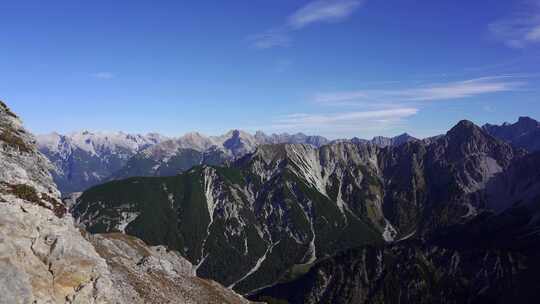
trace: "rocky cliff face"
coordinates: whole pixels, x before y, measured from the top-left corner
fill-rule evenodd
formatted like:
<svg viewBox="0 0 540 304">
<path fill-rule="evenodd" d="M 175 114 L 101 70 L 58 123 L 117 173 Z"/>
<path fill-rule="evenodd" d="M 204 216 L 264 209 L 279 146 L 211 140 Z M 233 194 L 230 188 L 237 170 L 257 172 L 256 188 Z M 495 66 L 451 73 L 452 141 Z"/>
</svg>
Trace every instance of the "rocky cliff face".
<svg viewBox="0 0 540 304">
<path fill-rule="evenodd" d="M 0 107 L 0 126 L 1 138 L 0 160 L 3 169 L 0 174 L 1 187 L 0 196 L 0 227 L 0 266 L 2 274 L 0 285 L 2 297 L 0 303 L 113 303 L 117 295 L 110 279 L 106 263 L 96 252 L 90 243 L 84 239 L 60 201 L 59 193 L 49 173 L 51 165 L 37 150 L 33 136 L 25 131 L 20 120 L 2 103 Z"/>
<path fill-rule="evenodd" d="M 149 247 L 139 240 L 122 236 L 108 235 L 88 236 L 75 226 L 73 219 L 60 200 L 60 195 L 49 173 L 51 165 L 37 150 L 34 137 L 24 129 L 20 120 L 5 104 L 0 102 L 0 162 L 2 166 L 0 173 L 0 271 L 0 303 L 193 303 L 248 303 L 244 299 L 213 282 L 199 279 L 193 276 L 191 264 L 176 253 L 167 250 L 163 247 Z"/>
<path fill-rule="evenodd" d="M 386 183 L 386 192 L 384 206 L 385 214 L 402 236 L 414 233 L 421 235 L 428 234 L 432 231 L 449 225 L 470 220 L 482 210 L 489 209 L 490 203 L 486 197 L 486 187 L 492 179 L 507 168 L 513 160 L 521 156 L 521 152 L 517 152 L 509 145 L 492 137 L 470 122 L 462 120 L 444 136 L 438 138 L 427 144 L 420 142 L 409 143 L 386 151 L 382 165 Z"/>
<path fill-rule="evenodd" d="M 100 234 L 87 237 L 100 256 L 105 259 L 109 267 L 111 280 L 120 294 L 120 299 L 125 299 L 125 303 L 165 303 L 200 304 L 205 303 L 220 304 L 224 303 L 231 304 L 249 304 L 250 302 L 228 289 L 215 282 L 198 278 L 193 274 L 193 265 L 174 251 L 169 251 L 166 247 L 160 246 L 149 247 L 139 239 L 123 234 Z"/>
</svg>

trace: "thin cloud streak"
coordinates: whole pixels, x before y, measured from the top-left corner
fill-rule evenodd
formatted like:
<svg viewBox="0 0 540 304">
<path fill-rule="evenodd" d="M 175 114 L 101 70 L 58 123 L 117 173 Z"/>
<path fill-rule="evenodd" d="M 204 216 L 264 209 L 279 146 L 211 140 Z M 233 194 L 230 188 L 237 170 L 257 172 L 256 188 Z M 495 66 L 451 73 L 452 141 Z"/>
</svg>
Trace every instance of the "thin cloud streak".
<svg viewBox="0 0 540 304">
<path fill-rule="evenodd" d="M 356 111 L 331 113 L 317 113 L 311 114 L 299 113 L 278 117 L 272 120 L 272 128 L 278 130 L 293 130 L 339 136 L 380 132 L 384 130 L 394 129 L 398 126 L 406 123 L 408 119 L 418 114 L 421 109 L 431 102 L 469 98 L 481 95 L 521 90 L 525 86 L 527 75 L 499 75 L 456 81 L 401 88 L 373 89 L 318 94 L 313 99 L 317 104 L 326 105 L 352 106 L 356 107 Z"/>
<path fill-rule="evenodd" d="M 401 122 L 405 118 L 418 114 L 418 109 L 414 108 L 397 108 L 395 109 L 369 111 L 347 112 L 328 114 L 308 114 L 302 113 L 292 114 L 276 118 L 273 122 L 271 128 L 275 130 L 294 130 L 306 132 L 313 132 L 333 136 L 339 136 L 359 134 L 363 132 L 369 132 L 377 130 L 383 130 L 392 127 Z"/>
<path fill-rule="evenodd" d="M 344 20 L 352 15 L 354 11 L 361 7 L 364 2 L 363 0 L 318 0 L 309 3 L 297 10 L 287 18 L 287 22 L 283 25 L 266 31 L 262 33 L 249 36 L 247 39 L 253 47 L 260 49 L 266 49 L 276 47 L 285 47 L 290 45 L 292 32 L 300 30 L 310 25 L 317 23 L 326 23 L 339 22 Z"/>
<path fill-rule="evenodd" d="M 358 104 L 377 101 L 394 102 L 430 101 L 460 99 L 485 94 L 511 91 L 515 91 L 527 83 L 526 82 L 515 80 L 513 76 L 497 76 L 493 77 L 486 77 L 471 79 L 470 80 L 431 84 L 418 87 L 399 89 L 385 89 L 363 90 L 319 94 L 314 97 L 315 102 L 326 104 L 335 104 L 339 105 L 348 104 Z"/>
<path fill-rule="evenodd" d="M 496 21 L 488 25 L 488 27 L 493 36 L 497 39 L 502 41 L 508 46 L 514 48 L 523 48 L 533 44 L 540 43 L 540 1 L 536 0 L 532 0 L 523 2 L 520 8 L 515 11 L 512 15 Z"/>
<path fill-rule="evenodd" d="M 334 0 L 330 1 L 326 0 L 327 1 L 315 1 L 308 4 L 298 10 L 288 18 L 288 24 L 294 29 L 300 29 L 311 24 L 321 22 L 329 23 L 330 22 L 337 22 L 347 18 L 358 8 L 363 4 L 363 1 L 353 0 L 342 0 L 338 1 Z"/>
</svg>

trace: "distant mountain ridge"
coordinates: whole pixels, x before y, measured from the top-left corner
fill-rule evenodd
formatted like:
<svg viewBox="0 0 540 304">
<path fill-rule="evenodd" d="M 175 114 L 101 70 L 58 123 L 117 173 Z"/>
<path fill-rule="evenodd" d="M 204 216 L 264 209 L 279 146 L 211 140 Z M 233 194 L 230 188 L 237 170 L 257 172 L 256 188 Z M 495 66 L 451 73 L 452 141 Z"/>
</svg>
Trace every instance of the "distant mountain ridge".
<svg viewBox="0 0 540 304">
<path fill-rule="evenodd" d="M 485 124 L 482 128 L 491 135 L 501 139 L 510 143 L 516 147 L 525 149 L 532 152 L 540 150 L 540 122 L 537 121 L 529 117 L 519 117 L 518 121 L 514 123 L 505 123 L 501 125 L 497 125 Z"/>
<path fill-rule="evenodd" d="M 239 130 L 232 130 L 223 135 L 207 137 L 198 133 L 189 133 L 177 139 L 172 139 L 148 148 L 135 155 L 124 168 L 113 175 L 114 180 L 134 176 L 164 176 L 178 174 L 196 165 L 204 164 L 211 165 L 225 164 L 254 151 L 259 145 L 274 144 L 307 144 L 316 148 L 332 143 L 340 142 L 365 143 L 370 142 L 380 147 L 391 146 L 417 140 L 406 133 L 395 137 L 376 137 L 370 141 L 357 138 L 331 141 L 321 136 L 309 136 L 302 133 L 290 134 L 284 133 L 267 135 L 259 130 L 255 135 Z"/>
<path fill-rule="evenodd" d="M 36 137 L 39 150 L 54 164 L 52 175 L 62 193 L 70 193 L 82 191 L 94 185 L 102 183 L 108 180 L 133 176 L 156 176 L 172 175 L 182 172 L 198 164 L 222 164 L 230 160 L 240 157 L 254 150 L 259 144 L 282 143 L 307 143 L 318 147 L 329 142 L 326 138 L 319 136 L 309 136 L 299 133 L 290 135 L 286 133 L 267 135 L 260 131 L 253 135 L 240 130 L 232 130 L 220 136 L 206 136 L 194 131 L 178 138 L 171 138 L 155 133 L 151 133 L 144 135 L 119 132 L 99 132 L 81 131 L 63 135 L 56 133 L 40 135 Z"/>
<path fill-rule="evenodd" d="M 133 135 L 120 132 L 112 133 L 91 132 L 85 131 L 62 135 L 54 133 L 37 137 L 38 146 L 41 152 L 48 157 L 55 167 L 52 174 L 62 193 L 80 192 L 94 185 L 108 181 L 137 176 L 168 176 L 178 174 L 198 165 L 220 165 L 229 163 L 255 150 L 258 146 L 268 144 L 307 144 L 317 148 L 333 143 L 348 142 L 356 144 L 371 144 L 382 148 L 400 145 L 421 140 L 406 133 L 393 137 L 376 136 L 370 140 L 358 138 L 330 140 L 321 136 L 311 136 L 301 133 L 291 134 L 285 133 L 268 135 L 260 131 L 253 134 L 239 130 L 232 130 L 220 136 L 207 136 L 197 132 L 191 132 L 177 138 L 169 138 L 153 133 L 145 135 Z M 533 151 L 540 150 L 540 123 L 528 117 L 520 117 L 519 121 L 513 124 L 506 123 L 500 126 L 487 124 L 481 128 L 489 134 L 510 143 L 515 147 Z M 436 141 L 440 136 L 421 139 L 426 144 Z"/>
<path fill-rule="evenodd" d="M 407 133 L 404 133 L 393 137 L 375 136 L 370 140 L 354 137 L 351 139 L 340 139 L 332 141 L 332 143 L 341 142 L 349 142 L 357 144 L 372 144 L 382 148 L 390 146 L 397 146 L 409 142 L 417 141 L 420 140 L 412 136 Z"/>
<path fill-rule="evenodd" d="M 286 133 L 267 135 L 259 130 L 254 135 L 241 130 L 232 130 L 220 136 L 206 136 L 196 132 L 189 133 L 181 137 L 168 140 L 143 150 L 132 157 L 123 168 L 112 175 L 112 179 L 120 179 L 135 176 L 169 176 L 181 173 L 197 165 L 221 165 L 232 161 L 254 151 L 258 146 L 266 144 L 293 143 L 308 144 L 315 147 L 319 147 L 329 142 L 326 138 L 319 136 L 309 136 L 299 133 L 290 135 Z"/>
<path fill-rule="evenodd" d="M 38 148 L 54 165 L 52 173 L 54 180 L 62 193 L 78 192 L 106 180 L 110 175 L 123 167 L 128 160 L 140 150 L 157 144 L 167 138 L 158 134 L 136 135 L 117 132 L 111 133 L 82 131 L 63 135 L 56 133 L 36 136 Z"/>
</svg>

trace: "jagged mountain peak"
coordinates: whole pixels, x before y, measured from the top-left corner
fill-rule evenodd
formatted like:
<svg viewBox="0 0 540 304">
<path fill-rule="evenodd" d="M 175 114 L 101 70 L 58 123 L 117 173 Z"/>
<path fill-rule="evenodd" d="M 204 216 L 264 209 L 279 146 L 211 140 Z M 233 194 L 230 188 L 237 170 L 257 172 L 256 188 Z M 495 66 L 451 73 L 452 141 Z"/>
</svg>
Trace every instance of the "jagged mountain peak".
<svg viewBox="0 0 540 304">
<path fill-rule="evenodd" d="M 514 152 L 510 145 L 492 136 L 484 130 L 472 122 L 467 120 L 462 120 L 447 132 L 445 136 L 439 138 L 434 142 L 445 142 L 448 149 L 454 153 L 454 156 L 460 156 L 477 153 L 490 153 L 499 160 L 506 164 L 508 159 L 513 158 Z"/>
<path fill-rule="evenodd" d="M 412 136 L 411 136 L 407 133 L 405 133 L 392 137 L 375 136 L 370 142 L 380 147 L 395 146 L 396 146 L 409 142 L 413 141 L 417 141 L 418 139 Z"/>
<path fill-rule="evenodd" d="M 394 138 L 398 139 L 407 138 L 413 138 L 413 136 L 412 136 L 406 132 L 405 132 L 401 134 L 394 137 Z"/>
<path fill-rule="evenodd" d="M 471 131 L 479 129 L 481 129 L 471 121 L 469 120 L 461 120 L 453 127 L 447 132 L 449 133 L 462 132 L 467 131 Z"/>
<path fill-rule="evenodd" d="M 11 110 L 4 102 L 0 100 L 0 110 L 1 114 L 0 115 L 7 115 L 12 117 L 13 118 L 17 118 L 18 120 L 18 116 L 13 112 Z"/>
<path fill-rule="evenodd" d="M 527 116 L 520 116 L 518 119 L 518 123 L 522 124 L 526 124 L 536 126 L 540 125 L 539 124 L 539 122 L 532 118 Z"/>
<path fill-rule="evenodd" d="M 223 135 L 219 136 L 215 136 L 214 138 L 219 141 L 222 142 L 229 140 L 235 140 L 237 139 L 242 141 L 248 144 L 254 144 L 258 142 L 255 136 L 248 132 L 238 129 L 232 129 Z"/>
<path fill-rule="evenodd" d="M 13 112 L 11 110 L 4 102 L 0 101 L 0 110 L 1 122 L 4 126 L 8 125 L 12 127 L 13 128 L 22 128 L 22 122 L 18 116 Z"/>
<path fill-rule="evenodd" d="M 46 158 L 39 153 L 35 143 L 36 141 L 33 135 L 26 131 L 19 117 L 12 112 L 6 104 L 0 102 L 0 164 L 2 168 L 0 171 L 0 177 L 1 187 L 6 189 L 0 189 L 0 193 L 3 191 L 11 192 L 13 191 L 17 192 L 23 191 L 32 196 L 33 201 L 42 203 L 47 206 L 53 208 L 60 196 L 58 191 L 49 173 L 52 168 L 52 166 Z M 51 202 L 46 201 L 51 197 Z"/>
<path fill-rule="evenodd" d="M 476 141 L 496 141 L 496 139 L 492 137 L 481 129 L 481 128 L 472 122 L 468 120 L 462 120 L 459 122 L 447 132 L 445 138 L 453 143 L 458 144 L 465 142 Z"/>
</svg>

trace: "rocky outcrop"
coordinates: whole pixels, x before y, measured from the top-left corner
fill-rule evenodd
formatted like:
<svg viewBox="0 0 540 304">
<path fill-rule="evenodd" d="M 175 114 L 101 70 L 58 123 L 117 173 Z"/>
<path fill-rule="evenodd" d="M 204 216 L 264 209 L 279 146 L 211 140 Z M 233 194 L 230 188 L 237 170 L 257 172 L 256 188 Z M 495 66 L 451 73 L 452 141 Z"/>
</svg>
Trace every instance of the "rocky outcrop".
<svg viewBox="0 0 540 304">
<path fill-rule="evenodd" d="M 250 302 L 215 282 L 198 278 L 194 275 L 193 265 L 174 251 L 169 251 L 166 247 L 160 246 L 149 247 L 142 241 L 134 237 L 123 234 L 102 234 L 87 236 L 95 247 L 99 255 L 105 259 L 111 272 L 111 280 L 123 299 L 127 299 L 127 303 L 170 303 L 197 304 L 201 303 L 210 304 L 246 304 Z"/>
<path fill-rule="evenodd" d="M 2 166 L 0 173 L 0 228 L 0 272 L 4 275 L 0 277 L 1 303 L 115 303 L 118 296 L 109 278 L 110 274 L 104 260 L 97 254 L 92 245 L 83 238 L 80 232 L 74 225 L 71 217 L 60 202 L 59 192 L 56 188 L 49 173 L 51 165 L 37 150 L 33 136 L 25 131 L 20 120 L 2 103 L 0 109 L 0 131 L 3 135 L 0 142 L 0 162 Z"/>
<path fill-rule="evenodd" d="M 1 303 L 116 303 L 119 298 L 110 278 L 110 274 L 106 263 L 96 252 L 93 246 L 83 238 L 80 232 L 73 224 L 73 220 L 69 215 L 59 218 L 51 211 L 27 201 L 8 195 L 2 195 L 0 218 L 0 270 L 3 275 L 0 277 Z"/>
</svg>

